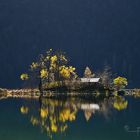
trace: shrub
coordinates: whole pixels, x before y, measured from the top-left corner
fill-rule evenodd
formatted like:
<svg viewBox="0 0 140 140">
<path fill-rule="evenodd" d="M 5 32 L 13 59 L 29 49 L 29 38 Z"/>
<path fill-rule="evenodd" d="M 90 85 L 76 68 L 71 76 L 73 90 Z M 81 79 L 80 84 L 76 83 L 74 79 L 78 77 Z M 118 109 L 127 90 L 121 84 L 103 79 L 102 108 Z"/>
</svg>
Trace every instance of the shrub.
<svg viewBox="0 0 140 140">
<path fill-rule="evenodd" d="M 113 81 L 114 85 L 117 90 L 119 90 L 126 87 L 128 84 L 128 82 L 126 78 L 122 77 L 118 76 L 120 77 L 115 78 Z"/>
</svg>

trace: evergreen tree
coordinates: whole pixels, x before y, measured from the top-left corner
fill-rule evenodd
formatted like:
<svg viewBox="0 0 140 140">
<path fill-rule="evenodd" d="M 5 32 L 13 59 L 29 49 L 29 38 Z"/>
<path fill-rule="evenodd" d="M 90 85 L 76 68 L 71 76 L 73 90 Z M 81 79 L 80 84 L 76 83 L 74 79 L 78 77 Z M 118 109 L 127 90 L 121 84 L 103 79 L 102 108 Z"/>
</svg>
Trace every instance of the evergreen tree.
<svg viewBox="0 0 140 140">
<path fill-rule="evenodd" d="M 87 78 L 92 78 L 96 75 L 94 74 L 93 74 L 89 67 L 86 67 L 84 74 L 84 77 Z"/>
</svg>

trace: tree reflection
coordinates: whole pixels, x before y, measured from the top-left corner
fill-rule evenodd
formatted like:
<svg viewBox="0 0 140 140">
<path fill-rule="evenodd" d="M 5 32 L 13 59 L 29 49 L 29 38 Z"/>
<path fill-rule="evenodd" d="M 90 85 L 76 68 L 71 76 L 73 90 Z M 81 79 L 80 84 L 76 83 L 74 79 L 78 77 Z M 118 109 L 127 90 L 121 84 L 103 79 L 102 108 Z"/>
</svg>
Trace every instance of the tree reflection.
<svg viewBox="0 0 140 140">
<path fill-rule="evenodd" d="M 28 114 L 29 108 L 25 106 L 22 106 L 20 109 L 21 113 L 24 114 Z"/>
<path fill-rule="evenodd" d="M 113 107 L 118 110 L 120 110 L 118 111 L 122 110 L 126 109 L 128 105 L 128 101 L 123 97 L 122 96 L 118 96 L 114 98 L 114 100 Z"/>
<path fill-rule="evenodd" d="M 77 120 L 76 119 L 79 113 L 77 112 L 83 112 L 83 113 L 87 122 L 88 121 L 92 118 L 92 116 L 98 113 L 107 117 L 112 108 L 119 110 L 119 111 L 127 108 L 128 102 L 124 97 L 120 96 L 112 96 L 110 97 L 106 96 L 102 97 L 98 96 L 90 99 L 74 98 L 60 99 L 56 99 L 42 98 L 39 100 L 39 104 L 38 107 L 31 106 L 27 104 L 25 106 L 21 106 L 20 111 L 23 115 L 28 115 L 33 126 L 38 126 L 41 128 L 42 132 L 46 132 L 50 138 L 51 138 L 53 134 L 58 133 L 65 133 L 69 126 L 69 122 L 73 122 Z"/>
</svg>

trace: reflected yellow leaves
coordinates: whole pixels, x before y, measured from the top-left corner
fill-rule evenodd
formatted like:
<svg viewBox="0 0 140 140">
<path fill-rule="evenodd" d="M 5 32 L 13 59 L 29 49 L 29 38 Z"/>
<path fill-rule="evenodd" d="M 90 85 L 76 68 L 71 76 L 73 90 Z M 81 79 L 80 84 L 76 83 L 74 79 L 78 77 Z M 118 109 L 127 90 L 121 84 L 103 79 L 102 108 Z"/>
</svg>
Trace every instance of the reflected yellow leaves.
<svg viewBox="0 0 140 140">
<path fill-rule="evenodd" d="M 28 114 L 29 108 L 25 106 L 23 106 L 20 108 L 20 112 L 23 114 Z"/>
<path fill-rule="evenodd" d="M 47 119 L 48 113 L 48 109 L 42 109 L 41 107 L 40 114 L 41 118 L 45 119 L 46 117 Z"/>
<path fill-rule="evenodd" d="M 31 122 L 33 125 L 34 126 L 39 124 L 39 123 L 38 119 L 33 116 L 31 118 Z"/>
<path fill-rule="evenodd" d="M 128 101 L 126 100 L 124 100 L 126 99 L 120 96 L 119 96 L 115 97 L 115 99 L 113 105 L 114 108 L 120 111 L 121 110 L 122 110 L 126 109 L 128 105 Z"/>
<path fill-rule="evenodd" d="M 95 110 L 98 110 L 93 106 L 94 105 L 85 101 L 86 100 L 71 98 L 66 100 L 62 100 L 50 99 L 42 98 L 41 102 L 40 107 L 39 109 L 33 108 L 35 109 L 30 109 L 25 106 L 21 106 L 20 110 L 22 114 L 27 114 L 30 116 L 30 120 L 33 126 L 39 126 L 43 132 L 46 132 L 50 137 L 55 133 L 61 133 L 65 132 L 68 128 L 69 126 L 69 122 L 73 122 L 76 121 L 77 114 L 80 110 L 83 112 L 84 112 L 86 120 L 89 120 L 93 113 L 95 113 Z M 88 113 L 86 112 L 91 112 L 90 116 L 88 118 Z"/>
<path fill-rule="evenodd" d="M 43 132 L 47 132 L 48 136 L 52 137 L 52 134 L 56 133 L 60 133 L 65 132 L 68 127 L 68 122 L 72 122 L 76 120 L 77 110 L 77 109 L 75 106 L 75 100 L 71 100 L 67 102 L 68 101 L 46 99 L 42 99 L 41 101 L 40 108 L 38 109 L 29 109 L 28 107 L 24 106 L 21 107 L 20 110 L 22 114 L 27 114 L 30 116 L 30 120 L 33 126 L 39 126 Z"/>
<path fill-rule="evenodd" d="M 69 127 L 69 123 L 72 122 L 76 121 L 78 114 L 80 113 L 84 114 L 85 120 L 87 121 L 91 120 L 92 116 L 98 113 L 102 115 L 107 116 L 109 110 L 113 110 L 110 108 L 114 108 L 114 109 L 119 111 L 127 108 L 128 104 L 128 102 L 124 97 L 115 95 L 117 96 L 115 96 L 110 97 L 106 96 L 104 98 L 99 96 L 94 98 L 96 98 L 96 103 L 94 103 L 94 99 L 88 100 L 77 98 L 67 98 L 66 100 L 54 99 L 42 98 L 40 103 L 40 107 L 38 108 L 34 108 L 30 109 L 26 106 L 22 106 L 20 109 L 20 110 L 22 114 L 27 114 L 27 112 L 29 117 L 30 115 L 30 120 L 33 126 L 39 126 L 44 133 L 45 131 L 48 135 L 48 136 L 52 137 L 53 134 L 58 133 L 64 133 Z"/>
<path fill-rule="evenodd" d="M 69 108 L 67 108 L 63 110 L 60 112 L 59 120 L 63 122 L 70 121 L 74 121 L 76 119 L 76 115 L 77 111 L 76 110 L 72 112 Z"/>
</svg>

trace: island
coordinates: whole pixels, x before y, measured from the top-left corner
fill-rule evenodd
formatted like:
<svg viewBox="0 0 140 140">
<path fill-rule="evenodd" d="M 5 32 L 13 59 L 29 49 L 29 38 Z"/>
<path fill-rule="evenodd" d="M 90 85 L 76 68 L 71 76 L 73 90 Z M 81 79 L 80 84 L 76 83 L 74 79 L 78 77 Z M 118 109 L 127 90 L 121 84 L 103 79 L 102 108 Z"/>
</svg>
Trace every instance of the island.
<svg viewBox="0 0 140 140">
<path fill-rule="evenodd" d="M 22 73 L 19 78 L 25 82 L 26 82 L 26 86 L 22 89 L 13 90 L 4 89 L 0 89 L 0 96 L 3 97 L 32 97 L 36 98 L 45 96 L 46 97 L 51 97 L 78 96 L 92 96 L 99 93 L 106 93 L 110 94 L 115 91 L 119 91 L 121 92 L 128 84 L 128 82 L 126 78 L 121 76 L 113 77 L 112 73 L 108 67 L 105 67 L 103 71 L 96 73 L 92 72 L 92 71 L 88 66 L 86 67 L 84 73 L 83 71 L 83 76 L 79 76 L 77 72 L 76 73 L 77 69 L 73 66 L 69 65 L 69 60 L 66 56 L 66 53 L 65 53 L 60 50 L 54 51 L 50 49 L 44 53 L 39 55 L 38 59 L 29 66 L 29 71 L 28 69 L 27 73 Z"/>
</svg>

